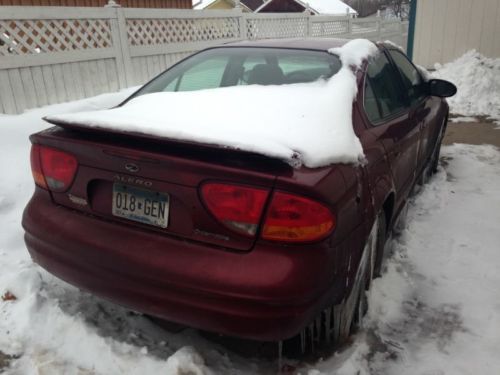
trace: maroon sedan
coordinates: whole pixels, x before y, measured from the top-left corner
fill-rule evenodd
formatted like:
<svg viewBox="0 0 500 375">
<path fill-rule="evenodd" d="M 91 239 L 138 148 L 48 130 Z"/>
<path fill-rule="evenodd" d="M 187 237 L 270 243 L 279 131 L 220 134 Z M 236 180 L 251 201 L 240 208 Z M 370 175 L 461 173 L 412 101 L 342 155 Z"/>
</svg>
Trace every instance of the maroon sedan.
<svg viewBox="0 0 500 375">
<path fill-rule="evenodd" d="M 24 213 L 25 242 L 34 261 L 61 279 L 126 307 L 177 323 L 232 336 L 267 341 L 278 341 L 293 338 L 301 343 L 338 342 L 347 337 L 366 309 L 365 292 L 373 276 L 381 273 L 385 240 L 397 221 L 415 184 L 437 168 L 440 146 L 447 122 L 448 106 L 443 97 L 454 95 L 456 88 L 444 80 L 426 80 L 402 52 L 393 46 L 378 44 L 379 53 L 356 71 L 358 91 L 352 112 L 354 131 L 362 145 L 367 162 L 360 164 L 334 164 L 319 168 L 295 167 L 274 158 L 253 153 L 138 134 L 60 124 L 31 136 L 31 161 L 36 190 Z M 194 90 L 243 84 L 279 85 L 313 81 L 335 75 L 342 66 L 339 57 L 326 51 L 343 45 L 346 41 L 327 39 L 295 39 L 230 44 L 201 51 L 176 64 L 137 91 L 131 98 L 153 92 Z"/>
</svg>

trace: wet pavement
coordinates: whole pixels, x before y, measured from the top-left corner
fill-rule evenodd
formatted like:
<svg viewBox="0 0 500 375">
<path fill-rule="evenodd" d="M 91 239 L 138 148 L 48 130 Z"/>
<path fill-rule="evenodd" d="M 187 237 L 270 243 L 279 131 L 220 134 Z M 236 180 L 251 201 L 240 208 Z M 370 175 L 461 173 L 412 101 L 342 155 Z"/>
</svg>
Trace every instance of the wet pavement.
<svg viewBox="0 0 500 375">
<path fill-rule="evenodd" d="M 443 142 L 443 144 L 463 143 L 476 145 L 487 144 L 491 144 L 500 147 L 500 125 L 483 118 L 478 118 L 478 122 L 449 122 Z"/>
</svg>

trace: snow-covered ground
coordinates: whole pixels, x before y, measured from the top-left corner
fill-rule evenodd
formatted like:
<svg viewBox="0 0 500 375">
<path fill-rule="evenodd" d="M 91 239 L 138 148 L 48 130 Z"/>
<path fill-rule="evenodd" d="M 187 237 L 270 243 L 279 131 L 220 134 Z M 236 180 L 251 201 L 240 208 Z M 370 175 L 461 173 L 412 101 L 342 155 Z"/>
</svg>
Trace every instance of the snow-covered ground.
<svg viewBox="0 0 500 375">
<path fill-rule="evenodd" d="M 286 362 L 296 367 L 298 373 L 313 375 L 325 374 L 354 375 L 380 374 L 385 375 L 498 374 L 500 367 L 500 301 L 499 297 L 500 273 L 500 151 L 492 146 L 452 145 L 443 148 L 442 166 L 437 175 L 411 200 L 406 230 L 392 241 L 392 253 L 383 276 L 374 282 L 370 297 L 370 310 L 364 322 L 365 327 L 342 352 L 329 357 L 305 363 Z M 148 319 L 85 293 L 53 277 L 32 263 L 24 246 L 20 224 L 22 211 L 33 190 L 33 184 L 30 172 L 28 135 L 47 126 L 40 119 L 43 115 L 105 108 L 117 103 L 128 93 L 118 93 L 39 109 L 17 116 L 0 116 L 0 134 L 2 154 L 0 167 L 4 174 L 0 182 L 0 326 L 0 365 L 4 353 L 14 357 L 5 371 L 10 374 L 250 374 L 275 372 L 277 363 L 271 360 L 237 353 L 233 346 L 229 348 L 193 330 L 173 333 L 161 330 Z M 500 90 L 491 94 L 499 98 Z"/>
</svg>

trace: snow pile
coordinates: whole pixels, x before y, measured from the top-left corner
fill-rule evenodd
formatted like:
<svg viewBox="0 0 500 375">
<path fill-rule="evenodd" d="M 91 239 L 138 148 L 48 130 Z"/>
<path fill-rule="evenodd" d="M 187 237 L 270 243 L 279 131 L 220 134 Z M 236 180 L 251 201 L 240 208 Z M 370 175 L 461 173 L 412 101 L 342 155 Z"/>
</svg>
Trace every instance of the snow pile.
<svg viewBox="0 0 500 375">
<path fill-rule="evenodd" d="M 458 114 L 464 116 L 486 116 L 500 123 L 500 58 L 492 59 L 484 56 L 474 50 L 473 49 L 454 61 L 444 65 L 436 64 L 435 66 L 436 70 L 433 74 L 434 77 L 444 79 L 452 82 L 457 86 L 458 90 L 457 94 L 453 97 L 447 99 L 453 114 Z"/>
<path fill-rule="evenodd" d="M 353 40 L 331 52 L 338 54 L 343 63 L 341 70 L 330 79 L 311 83 L 276 86 L 253 85 L 202 90 L 189 92 L 162 92 L 145 95 L 135 98 L 122 107 L 109 110 L 50 116 L 48 120 L 62 123 L 104 128 L 116 131 L 136 132 L 173 139 L 216 145 L 258 153 L 285 160 L 293 165 L 303 164 L 308 167 L 319 167 L 335 163 L 356 163 L 363 158 L 363 149 L 353 130 L 352 121 L 352 104 L 357 92 L 356 77 L 350 66 L 359 66 L 363 60 L 379 51 L 374 44 L 366 40 Z M 218 110 L 222 104 L 224 110 Z"/>
</svg>

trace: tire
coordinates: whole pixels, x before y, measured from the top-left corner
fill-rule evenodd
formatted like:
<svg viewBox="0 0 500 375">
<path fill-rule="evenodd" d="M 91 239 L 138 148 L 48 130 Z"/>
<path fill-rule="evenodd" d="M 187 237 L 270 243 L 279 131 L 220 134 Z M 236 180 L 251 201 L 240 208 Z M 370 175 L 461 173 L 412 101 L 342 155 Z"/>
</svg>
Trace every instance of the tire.
<svg viewBox="0 0 500 375">
<path fill-rule="evenodd" d="M 382 257 L 385 242 L 386 224 L 385 213 L 381 212 L 374 223 L 363 252 L 363 257 L 367 257 L 361 263 L 360 267 L 364 267 L 356 280 L 349 294 L 341 304 L 327 307 L 306 327 L 297 335 L 283 342 L 284 351 L 290 358 L 300 358 L 309 353 L 314 353 L 316 349 L 332 345 L 337 346 L 347 341 L 350 335 L 362 327 L 362 320 L 368 309 L 368 303 L 367 292 L 371 286 L 371 281 L 376 273 L 376 267 L 380 253 Z"/>
<path fill-rule="evenodd" d="M 437 173 L 438 170 L 440 153 L 441 145 L 442 140 L 440 139 L 433 154 L 431 161 L 430 173 L 431 175 Z"/>
<path fill-rule="evenodd" d="M 376 233 L 372 245 L 366 248 L 365 251 L 370 251 L 370 255 L 368 264 L 363 273 L 358 292 L 357 302 L 356 303 L 351 325 L 351 333 L 354 333 L 363 327 L 362 321 L 368 310 L 368 297 L 367 293 L 370 289 L 373 278 L 380 276 L 384 255 L 385 245 L 386 241 L 387 223 L 385 212 L 381 211 L 378 215 L 376 220 L 372 229 Z M 370 242 L 370 237 L 367 241 Z"/>
<path fill-rule="evenodd" d="M 384 261 L 387 255 L 386 253 L 387 231 L 387 221 L 385 212 L 381 211 L 378 216 L 378 223 L 377 240 L 374 263 L 373 270 L 373 278 L 380 277 Z"/>
<path fill-rule="evenodd" d="M 440 153 L 442 141 L 443 140 L 446 129 L 448 116 L 446 116 L 443 122 L 443 124 L 438 135 L 437 141 L 434 152 L 433 153 L 430 162 L 430 175 L 434 174 L 438 171 Z"/>
</svg>

